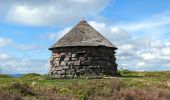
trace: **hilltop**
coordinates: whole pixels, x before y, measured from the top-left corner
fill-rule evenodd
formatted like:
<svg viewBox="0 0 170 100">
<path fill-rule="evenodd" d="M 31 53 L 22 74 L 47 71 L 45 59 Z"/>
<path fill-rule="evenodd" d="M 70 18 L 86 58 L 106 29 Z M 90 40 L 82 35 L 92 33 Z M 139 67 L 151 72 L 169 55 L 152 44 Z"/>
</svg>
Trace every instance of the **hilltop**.
<svg viewBox="0 0 170 100">
<path fill-rule="evenodd" d="M 59 100 L 71 100 L 69 99 L 76 100 L 105 100 L 103 99 L 112 100 L 139 100 L 143 99 L 148 100 L 162 100 L 160 99 L 169 100 L 170 98 L 170 72 L 168 71 L 156 72 L 138 72 L 132 71 L 125 70 L 117 72 L 122 76 L 116 77 L 107 77 L 99 79 L 92 79 L 89 77 L 88 79 L 81 77 L 74 79 L 54 79 L 46 75 L 42 75 L 34 73 L 27 74 L 22 76 L 18 78 L 11 77 L 7 75 L 0 75 L 0 99 L 7 100 L 24 100 Z"/>
</svg>

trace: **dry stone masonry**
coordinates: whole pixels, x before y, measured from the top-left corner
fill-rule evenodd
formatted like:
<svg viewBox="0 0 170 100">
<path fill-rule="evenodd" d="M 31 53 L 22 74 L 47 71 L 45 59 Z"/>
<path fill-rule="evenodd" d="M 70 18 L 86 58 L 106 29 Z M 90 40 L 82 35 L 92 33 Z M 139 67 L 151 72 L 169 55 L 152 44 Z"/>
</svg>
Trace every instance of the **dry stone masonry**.
<svg viewBox="0 0 170 100">
<path fill-rule="evenodd" d="M 51 68 L 50 67 L 49 75 L 53 76 L 56 78 L 73 78 L 79 76 L 94 76 L 107 75 L 112 76 L 117 70 L 117 65 L 115 62 L 116 60 L 115 55 L 115 51 L 117 48 L 107 40 L 96 31 L 85 21 L 81 21 L 78 25 L 69 32 L 55 44 L 50 48 L 48 49 L 52 51 L 52 54 L 50 58 L 50 62 Z M 93 41 L 89 43 L 90 40 L 94 40 Z M 86 41 L 86 42 L 82 42 L 82 41 Z M 96 33 L 97 32 L 97 35 L 95 35 Z M 91 33 L 91 34 L 88 33 L 92 32 Z"/>
</svg>

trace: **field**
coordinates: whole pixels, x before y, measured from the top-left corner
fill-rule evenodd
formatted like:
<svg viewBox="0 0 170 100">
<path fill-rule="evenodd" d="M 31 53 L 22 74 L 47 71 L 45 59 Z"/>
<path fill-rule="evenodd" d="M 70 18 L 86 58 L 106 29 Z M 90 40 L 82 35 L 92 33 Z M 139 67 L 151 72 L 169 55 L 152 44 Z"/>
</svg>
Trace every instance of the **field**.
<svg viewBox="0 0 170 100">
<path fill-rule="evenodd" d="M 158 72 L 137 72 L 125 70 L 123 70 L 118 72 L 119 76 L 120 77 L 108 77 L 104 76 L 97 79 L 91 79 L 94 77 L 83 78 L 85 77 L 80 77 L 76 79 L 55 79 L 51 78 L 46 75 L 40 75 L 35 73 L 29 74 L 27 74 L 19 78 L 16 78 L 5 75 L 0 74 L 0 100 L 170 100 L 170 71 Z"/>
</svg>

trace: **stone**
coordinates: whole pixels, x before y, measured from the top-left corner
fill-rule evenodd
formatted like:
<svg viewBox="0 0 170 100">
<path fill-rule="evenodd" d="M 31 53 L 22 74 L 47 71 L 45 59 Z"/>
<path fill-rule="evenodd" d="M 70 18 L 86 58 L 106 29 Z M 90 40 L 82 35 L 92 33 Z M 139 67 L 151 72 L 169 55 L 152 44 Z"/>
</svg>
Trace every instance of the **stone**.
<svg viewBox="0 0 170 100">
<path fill-rule="evenodd" d="M 96 52 L 92 52 L 92 56 L 98 56 L 98 53 Z"/>
<path fill-rule="evenodd" d="M 98 62 L 96 61 L 91 61 L 91 65 L 98 65 Z"/>
<path fill-rule="evenodd" d="M 74 61 L 69 61 L 68 64 L 68 66 L 70 66 L 74 65 Z"/>
<path fill-rule="evenodd" d="M 75 67 L 76 65 L 80 65 L 80 60 L 78 60 L 74 62 Z"/>
<path fill-rule="evenodd" d="M 71 58 L 67 57 L 63 60 L 65 61 L 69 61 L 70 59 Z"/>
<path fill-rule="evenodd" d="M 81 53 L 86 53 L 86 51 L 77 51 L 76 53 L 83 54 Z"/>
<path fill-rule="evenodd" d="M 99 66 L 100 65 L 106 65 L 106 61 L 101 60 L 97 62 Z"/>
<path fill-rule="evenodd" d="M 78 59 L 76 58 L 71 58 L 71 60 L 76 61 Z"/>
<path fill-rule="evenodd" d="M 58 70 L 57 73 L 57 75 L 61 75 L 61 70 Z"/>
<path fill-rule="evenodd" d="M 85 74 L 86 70 L 87 69 L 81 69 L 79 70 L 80 74 Z"/>
<path fill-rule="evenodd" d="M 72 55 L 72 58 L 75 58 L 76 56 L 76 54 L 74 52 Z"/>
<path fill-rule="evenodd" d="M 69 69 L 69 66 L 63 66 L 63 69 Z"/>
<path fill-rule="evenodd" d="M 67 62 L 63 61 L 59 64 L 62 66 L 67 65 Z"/>
<path fill-rule="evenodd" d="M 93 57 L 96 59 L 94 60 L 99 60 L 101 58 L 97 57 Z"/>
<path fill-rule="evenodd" d="M 54 64 L 55 66 L 59 66 L 59 61 L 55 61 Z"/>
<path fill-rule="evenodd" d="M 79 66 L 75 66 L 77 65 L 73 66 L 73 69 L 79 69 L 81 67 Z"/>
<path fill-rule="evenodd" d="M 57 71 L 62 70 L 62 67 L 56 67 L 56 69 Z"/>
<path fill-rule="evenodd" d="M 55 57 L 59 57 L 61 55 L 57 53 L 53 53 L 52 56 Z"/>
<path fill-rule="evenodd" d="M 57 74 L 57 71 L 55 70 L 54 69 L 53 74 Z"/>
<path fill-rule="evenodd" d="M 113 61 L 116 61 L 116 57 L 114 55 L 112 58 Z"/>
<path fill-rule="evenodd" d="M 63 51 L 60 55 L 66 55 Z"/>
<path fill-rule="evenodd" d="M 93 59 L 93 57 L 87 57 L 89 58 L 87 59 L 92 61 Z"/>
<path fill-rule="evenodd" d="M 70 52 L 68 52 L 68 56 L 71 56 L 73 54 Z"/>
<path fill-rule="evenodd" d="M 85 52 L 84 57 L 87 57 L 92 54 L 90 53 L 86 53 Z"/>
<path fill-rule="evenodd" d="M 67 58 L 71 58 L 71 55 L 66 55 Z"/>
<path fill-rule="evenodd" d="M 86 60 L 88 61 L 84 61 L 83 60 L 82 65 L 90 65 L 90 60 Z"/>
<path fill-rule="evenodd" d="M 58 61 L 60 59 L 56 57 L 57 58 L 55 58 L 52 60 Z"/>
<path fill-rule="evenodd" d="M 57 78 L 61 78 L 63 77 L 59 74 L 56 74 L 55 77 Z"/>
<path fill-rule="evenodd" d="M 60 74 L 65 74 L 66 72 L 64 69 L 63 70 L 62 69 Z"/>
<path fill-rule="evenodd" d="M 108 61 L 109 59 L 109 57 L 104 57 L 103 56 L 104 60 Z"/>
<path fill-rule="evenodd" d="M 80 61 L 84 61 L 88 58 L 82 57 L 80 57 L 79 59 Z"/>
</svg>

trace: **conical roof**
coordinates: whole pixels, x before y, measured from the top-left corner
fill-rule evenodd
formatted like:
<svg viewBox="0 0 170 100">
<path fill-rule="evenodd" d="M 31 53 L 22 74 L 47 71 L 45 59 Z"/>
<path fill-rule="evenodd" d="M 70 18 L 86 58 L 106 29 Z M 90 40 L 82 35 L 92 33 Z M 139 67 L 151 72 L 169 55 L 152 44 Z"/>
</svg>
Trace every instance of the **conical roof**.
<svg viewBox="0 0 170 100">
<path fill-rule="evenodd" d="M 116 49 L 118 48 L 114 45 L 98 32 L 84 20 L 83 20 L 81 21 L 73 28 L 59 40 L 51 47 L 50 46 L 49 50 L 55 49 L 53 48 L 64 47 L 81 46 L 101 46 L 110 47 Z"/>
</svg>

